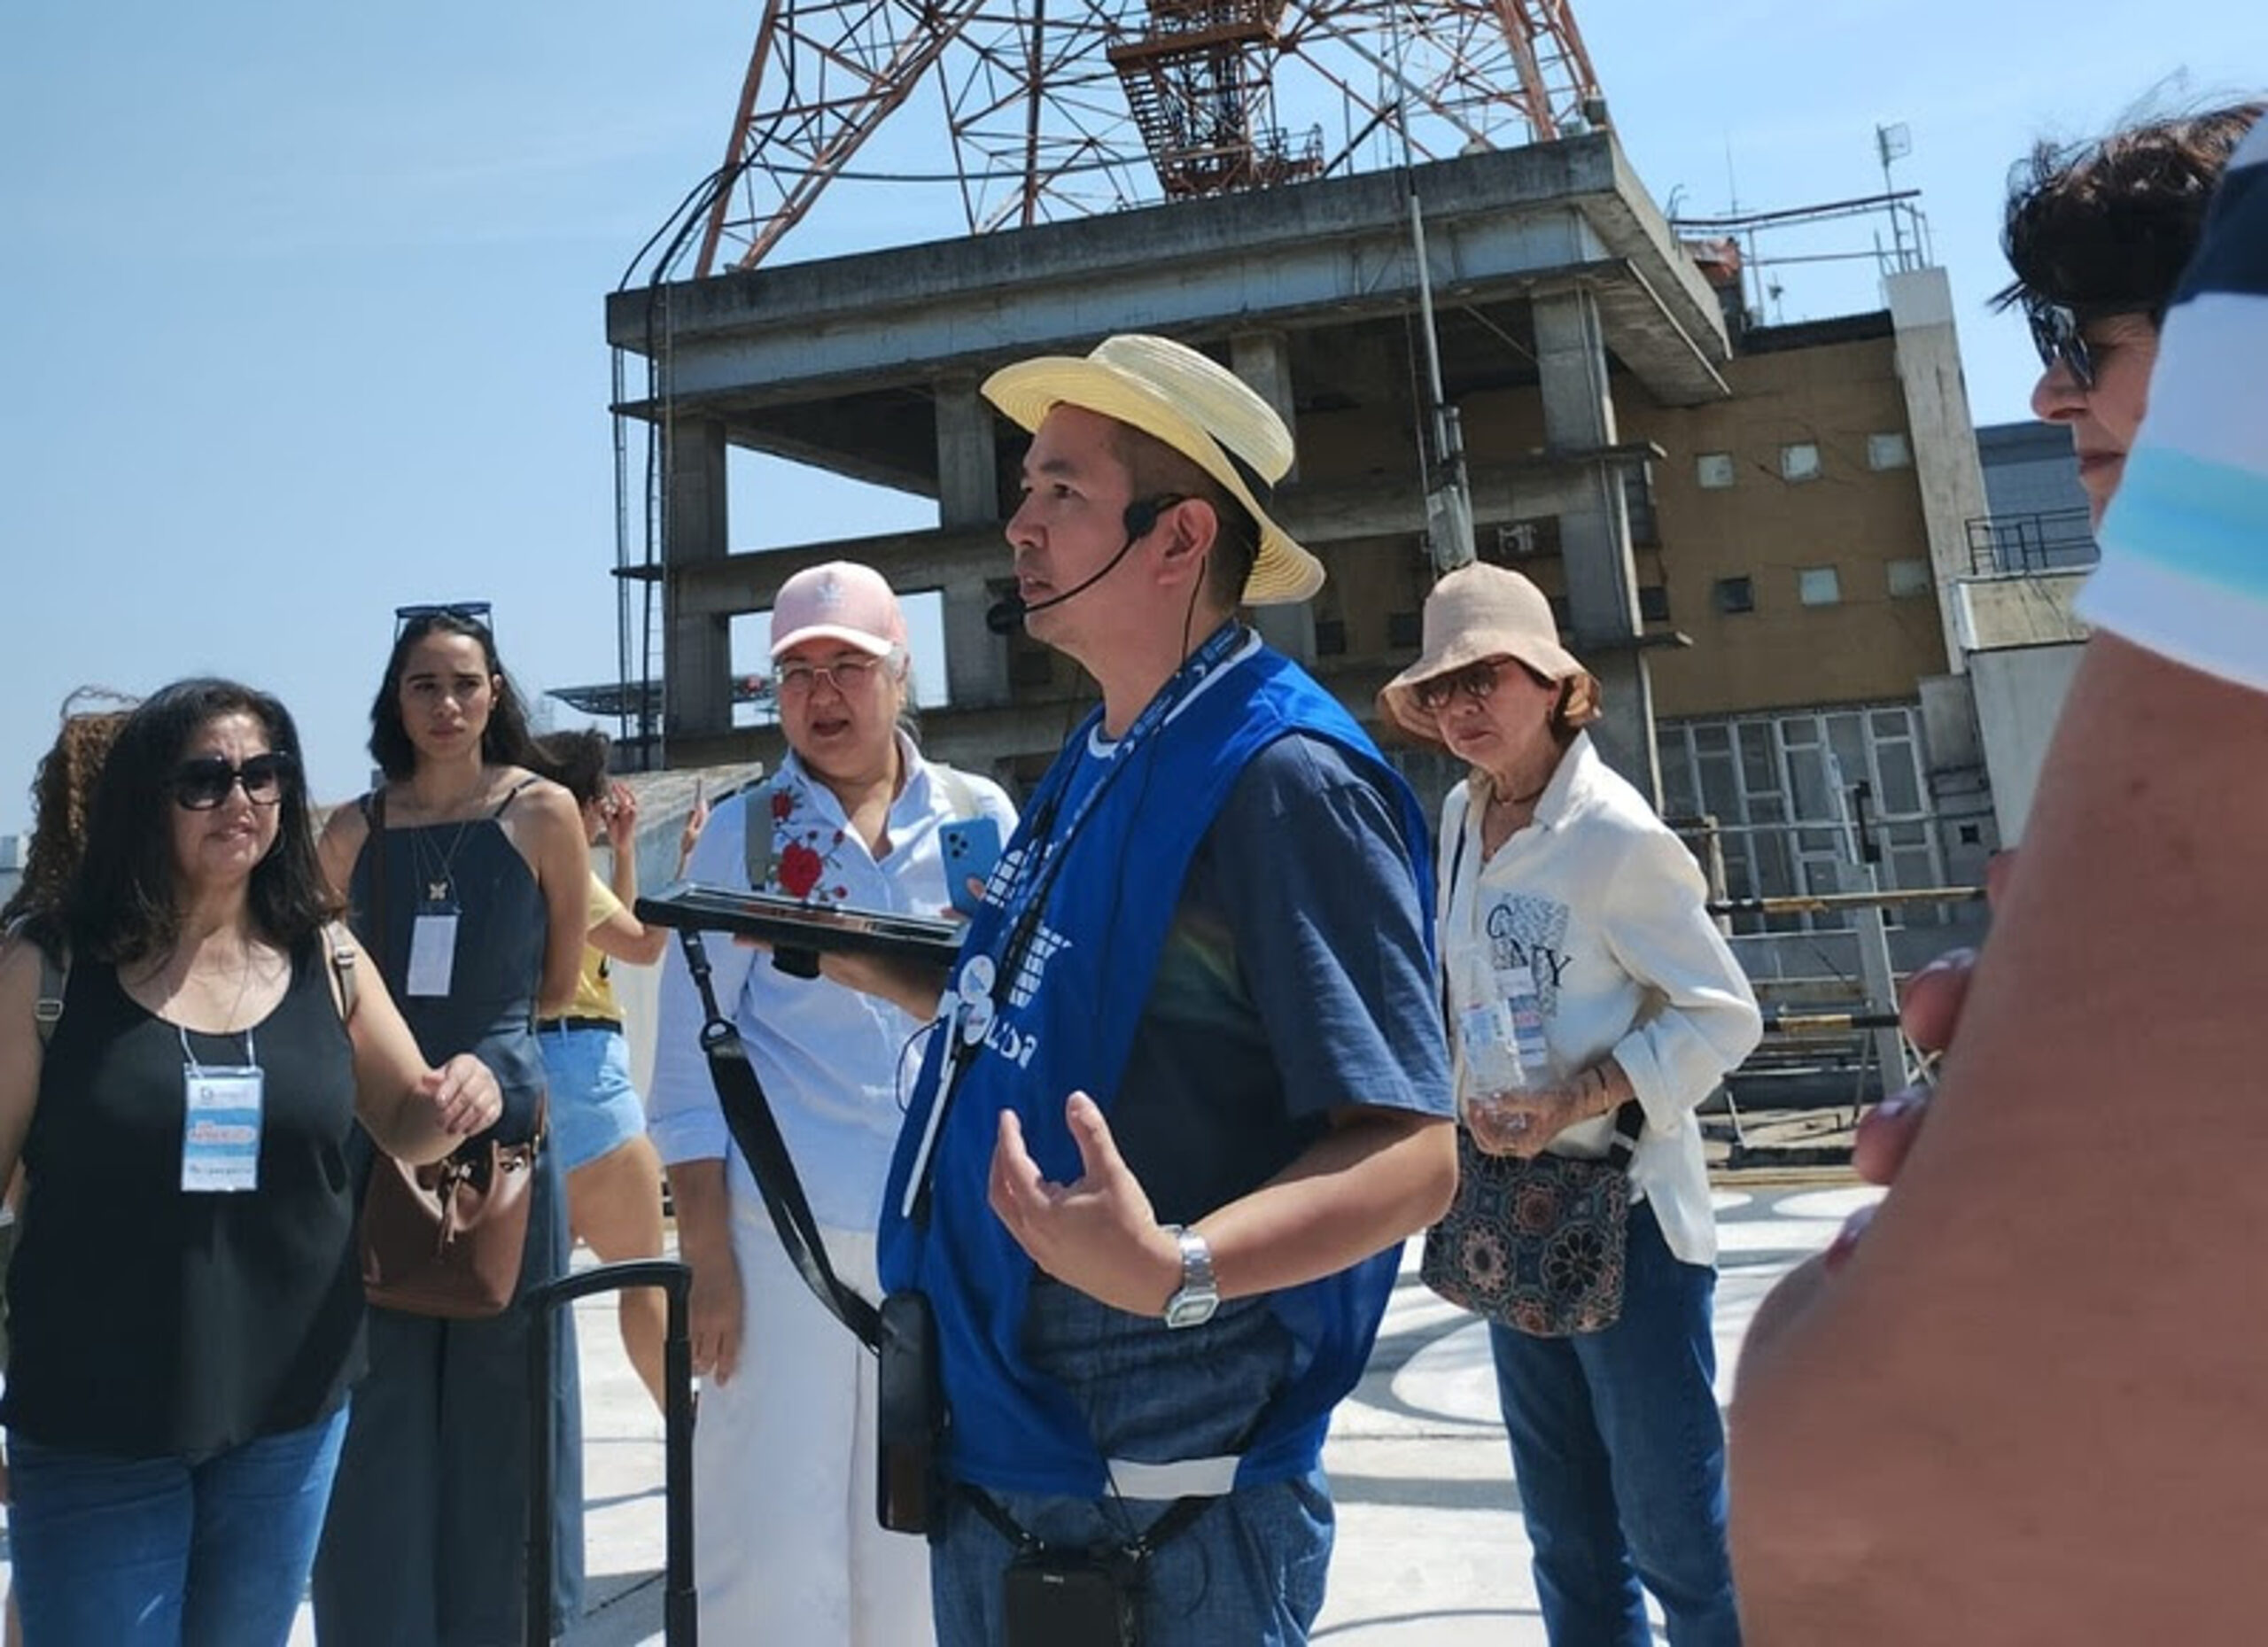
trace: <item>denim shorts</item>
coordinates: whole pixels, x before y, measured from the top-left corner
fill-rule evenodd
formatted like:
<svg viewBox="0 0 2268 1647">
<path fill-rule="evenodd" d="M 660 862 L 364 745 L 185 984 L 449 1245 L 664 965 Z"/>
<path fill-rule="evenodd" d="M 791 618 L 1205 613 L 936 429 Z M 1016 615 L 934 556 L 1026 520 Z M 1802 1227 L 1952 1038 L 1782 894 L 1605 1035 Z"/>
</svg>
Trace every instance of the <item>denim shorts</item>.
<svg viewBox="0 0 2268 1647">
<path fill-rule="evenodd" d="M 645 1131 L 646 1117 L 641 1101 L 630 1079 L 627 1045 L 620 1031 L 593 1028 L 543 1028 L 538 1034 L 548 1084 L 548 1122 L 553 1146 L 563 1170 L 571 1172 L 614 1151 Z"/>
</svg>

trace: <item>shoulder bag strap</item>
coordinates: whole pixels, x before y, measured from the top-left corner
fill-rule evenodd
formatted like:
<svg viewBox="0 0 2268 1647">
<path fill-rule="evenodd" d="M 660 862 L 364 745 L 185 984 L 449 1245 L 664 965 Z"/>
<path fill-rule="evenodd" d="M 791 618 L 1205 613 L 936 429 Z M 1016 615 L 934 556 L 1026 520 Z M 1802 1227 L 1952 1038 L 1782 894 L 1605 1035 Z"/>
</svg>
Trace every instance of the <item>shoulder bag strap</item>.
<svg viewBox="0 0 2268 1647">
<path fill-rule="evenodd" d="M 380 787 L 365 796 L 361 807 L 368 824 L 366 848 L 370 855 L 370 871 L 368 878 L 369 907 L 366 913 L 369 940 L 366 947 L 382 976 L 384 971 L 388 942 L 384 896 L 386 851 L 384 789 Z"/>
<path fill-rule="evenodd" d="M 833 1270 L 798 1174 L 736 1027 L 719 1010 L 701 935 L 689 929 L 680 932 L 682 946 L 706 1016 L 700 1039 L 728 1130 L 750 1166 L 785 1251 L 812 1294 L 871 1350 L 878 1350 L 882 1335 L 879 1313 L 865 1297 L 841 1281 Z"/>
<path fill-rule="evenodd" d="M 35 1000 L 34 1014 L 38 1037 L 43 1049 L 49 1044 L 62 1016 L 70 971 L 68 950 L 59 948 L 52 952 L 43 944 L 34 944 L 40 956 L 39 993 Z"/>
<path fill-rule="evenodd" d="M 342 1022 L 351 1021 L 355 1013 L 358 998 L 358 984 L 354 952 L 345 928 L 338 922 L 325 922 L 324 935 L 330 944 L 330 960 L 338 985 Z"/>
<path fill-rule="evenodd" d="M 776 775 L 771 782 L 744 791 L 742 809 L 744 829 L 743 858 L 747 884 L 751 890 L 761 890 L 770 879 L 775 827 L 771 800 L 780 781 Z"/>
</svg>

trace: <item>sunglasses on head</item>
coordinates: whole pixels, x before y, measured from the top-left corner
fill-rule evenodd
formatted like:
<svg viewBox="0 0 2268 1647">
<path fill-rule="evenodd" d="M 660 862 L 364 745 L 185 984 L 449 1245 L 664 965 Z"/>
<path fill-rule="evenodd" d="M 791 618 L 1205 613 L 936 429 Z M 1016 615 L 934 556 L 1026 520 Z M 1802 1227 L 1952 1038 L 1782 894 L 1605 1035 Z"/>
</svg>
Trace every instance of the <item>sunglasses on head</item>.
<svg viewBox="0 0 2268 1647">
<path fill-rule="evenodd" d="M 440 617 L 447 617 L 478 625 L 493 637 L 492 604 L 486 602 L 420 603 L 395 608 L 395 640 L 399 640 L 405 630 L 415 623 Z"/>
<path fill-rule="evenodd" d="M 1495 690 L 1500 672 L 1510 660 L 1494 659 L 1481 661 L 1418 683 L 1411 691 L 1418 707 L 1428 712 L 1438 711 L 1460 694 L 1479 703 L 1487 701 Z"/>
<path fill-rule="evenodd" d="M 238 766 L 218 756 L 201 757 L 183 761 L 168 780 L 176 804 L 186 811 L 212 810 L 223 803 L 235 787 L 241 785 L 248 800 L 259 806 L 273 806 L 281 801 L 285 787 L 296 773 L 296 763 L 288 753 L 270 752 L 252 757 Z"/>
</svg>

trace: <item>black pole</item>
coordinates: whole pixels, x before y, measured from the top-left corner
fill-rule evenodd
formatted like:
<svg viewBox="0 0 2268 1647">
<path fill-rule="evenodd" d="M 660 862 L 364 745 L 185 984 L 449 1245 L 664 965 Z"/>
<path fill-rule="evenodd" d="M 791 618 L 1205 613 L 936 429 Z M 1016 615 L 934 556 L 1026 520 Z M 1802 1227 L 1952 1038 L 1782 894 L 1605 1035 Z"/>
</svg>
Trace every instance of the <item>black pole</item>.
<svg viewBox="0 0 2268 1647">
<path fill-rule="evenodd" d="M 680 1261 L 657 1259 L 604 1265 L 555 1278 L 528 1292 L 522 1305 L 534 1315 L 529 1340 L 530 1441 L 525 1647 L 548 1647 L 553 1641 L 550 1596 L 554 1562 L 550 1507 L 554 1488 L 551 1448 L 552 1335 L 557 1307 L 586 1296 L 641 1286 L 660 1286 L 666 1294 L 664 1485 L 666 1534 L 664 1586 L 664 1640 L 668 1647 L 697 1647 L 697 1607 L 692 1558 L 694 1515 L 691 1441 L 693 1419 L 689 1329 L 690 1268 Z"/>
</svg>

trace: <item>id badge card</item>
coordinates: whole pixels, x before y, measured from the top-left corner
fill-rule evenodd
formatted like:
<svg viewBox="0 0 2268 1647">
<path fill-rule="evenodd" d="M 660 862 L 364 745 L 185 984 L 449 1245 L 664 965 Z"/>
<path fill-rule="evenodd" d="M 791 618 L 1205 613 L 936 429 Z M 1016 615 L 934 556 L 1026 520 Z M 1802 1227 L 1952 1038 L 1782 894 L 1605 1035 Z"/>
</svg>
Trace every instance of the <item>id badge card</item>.
<svg viewBox="0 0 2268 1647">
<path fill-rule="evenodd" d="M 460 916 L 453 913 L 420 913 L 414 919 L 405 991 L 412 998 L 445 998 L 450 993 Z"/>
<path fill-rule="evenodd" d="M 184 1066 L 185 1115 L 180 1187 L 185 1193 L 244 1193 L 256 1190 L 264 1099 L 264 1072 L 259 1068 L 191 1065 Z"/>
</svg>

